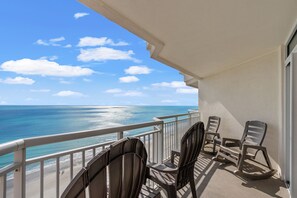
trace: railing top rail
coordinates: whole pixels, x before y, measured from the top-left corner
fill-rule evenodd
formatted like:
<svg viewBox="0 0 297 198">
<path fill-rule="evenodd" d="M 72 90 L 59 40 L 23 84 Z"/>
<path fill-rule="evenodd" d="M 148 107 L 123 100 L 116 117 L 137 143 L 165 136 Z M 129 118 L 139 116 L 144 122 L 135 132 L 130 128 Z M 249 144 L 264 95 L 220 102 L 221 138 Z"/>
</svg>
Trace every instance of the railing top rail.
<svg viewBox="0 0 297 198">
<path fill-rule="evenodd" d="M 35 157 L 27 160 L 26 163 L 27 165 L 35 163 L 40 161 L 54 158 L 64 156 L 71 154 L 80 152 L 86 150 L 84 151 L 89 150 L 99 147 L 101 147 L 112 144 L 115 140 L 114 141 L 110 141 L 102 143 L 96 144 L 91 145 L 83 147 L 72 149 L 71 149 L 64 151 L 54 153 L 46 155 Z M 159 132 L 159 130 L 155 130 L 153 131 L 146 132 L 135 136 L 135 137 L 139 137 L 148 135 L 153 134 Z"/>
<path fill-rule="evenodd" d="M 190 114 L 195 114 L 200 112 L 198 111 L 189 111 L 189 113 L 179 114 L 174 115 L 162 116 L 158 117 L 154 117 L 154 120 L 159 120 L 172 118 L 184 116 L 188 116 Z"/>
<path fill-rule="evenodd" d="M 113 133 L 132 130 L 142 128 L 163 124 L 163 121 L 151 121 L 153 122 L 148 122 L 136 124 L 122 126 L 116 127 L 107 128 L 95 130 L 89 130 L 83 131 L 73 132 L 58 134 L 43 136 L 36 137 L 23 139 L 18 140 L 2 144 L 0 144 L 0 156 L 3 155 L 19 150 L 24 147 L 28 148 L 29 147 L 47 144 L 60 142 L 85 138 Z"/>
</svg>

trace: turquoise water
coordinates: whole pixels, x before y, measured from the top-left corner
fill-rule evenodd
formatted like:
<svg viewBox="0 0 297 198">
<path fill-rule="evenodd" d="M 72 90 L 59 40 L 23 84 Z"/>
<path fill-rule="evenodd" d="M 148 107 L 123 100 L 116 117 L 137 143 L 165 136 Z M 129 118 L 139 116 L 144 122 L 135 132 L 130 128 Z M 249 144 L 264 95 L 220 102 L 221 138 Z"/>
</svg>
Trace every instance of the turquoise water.
<svg viewBox="0 0 297 198">
<path fill-rule="evenodd" d="M 197 109 L 197 106 L 128 106 L 114 107 L 92 106 L 0 106 L 0 144 L 6 142 L 18 139 L 63 133 L 84 130 L 104 128 L 151 121 L 152 121 L 152 117 L 185 113 L 191 109 Z M 115 138 L 115 134 L 105 136 L 90 138 L 83 140 L 77 140 L 43 146 L 34 147 L 27 150 L 27 157 L 34 157 L 64 150 L 101 142 L 106 140 Z M 0 167 L 1 167 L 12 161 L 12 155 L 7 155 L 3 156 L 0 156 Z M 142 131 L 132 131 L 131 134 L 138 133 Z"/>
</svg>

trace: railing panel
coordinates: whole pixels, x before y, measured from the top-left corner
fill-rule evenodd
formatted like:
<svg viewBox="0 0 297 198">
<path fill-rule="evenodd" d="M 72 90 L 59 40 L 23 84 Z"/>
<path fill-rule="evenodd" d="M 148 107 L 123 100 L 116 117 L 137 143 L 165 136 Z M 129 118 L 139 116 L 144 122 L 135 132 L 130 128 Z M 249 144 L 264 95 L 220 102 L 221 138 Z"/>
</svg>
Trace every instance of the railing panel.
<svg viewBox="0 0 297 198">
<path fill-rule="evenodd" d="M 7 186 L 6 188 L 7 184 L 7 175 L 5 174 L 1 176 L 0 177 L 0 196 L 4 198 L 6 198 L 6 190 Z"/>
<path fill-rule="evenodd" d="M 180 141 L 185 132 L 195 123 L 199 121 L 200 121 L 200 113 L 196 111 L 192 111 L 194 112 L 190 112 L 187 114 L 182 114 L 170 116 L 166 116 L 155 118 L 153 119 L 157 120 L 161 120 L 161 118 L 164 122 L 164 135 L 163 133 L 164 143 L 163 150 L 164 156 L 163 160 L 165 160 L 169 158 L 172 150 L 174 149 L 177 150 L 180 148 Z"/>
<path fill-rule="evenodd" d="M 147 150 L 148 156 L 148 161 L 157 162 L 161 162 L 165 159 L 169 158 L 172 149 L 179 149 L 179 145 L 181 137 L 190 126 L 199 120 L 199 113 L 196 112 L 192 113 L 168 116 L 156 118 L 154 122 L 143 123 L 126 126 L 104 129 L 78 132 L 31 138 L 16 141 L 0 145 L 0 157 L 9 153 L 14 153 L 14 161 L 7 167 L 0 169 L 0 197 L 53 197 L 59 197 L 69 183 L 81 168 L 87 164 L 92 158 L 110 145 L 117 139 L 122 138 L 128 135 L 137 137 L 142 140 Z M 29 147 L 50 144 L 56 142 L 62 142 L 84 138 L 88 138 L 108 134 L 114 134 L 116 138 L 111 141 L 78 148 L 37 157 L 29 159 L 26 158 L 26 149 Z M 33 172 L 31 167 L 35 167 Z"/>
<path fill-rule="evenodd" d="M 44 189 L 44 163 L 43 159 L 40 163 L 40 198 L 43 198 L 44 194 L 43 195 Z"/>
</svg>

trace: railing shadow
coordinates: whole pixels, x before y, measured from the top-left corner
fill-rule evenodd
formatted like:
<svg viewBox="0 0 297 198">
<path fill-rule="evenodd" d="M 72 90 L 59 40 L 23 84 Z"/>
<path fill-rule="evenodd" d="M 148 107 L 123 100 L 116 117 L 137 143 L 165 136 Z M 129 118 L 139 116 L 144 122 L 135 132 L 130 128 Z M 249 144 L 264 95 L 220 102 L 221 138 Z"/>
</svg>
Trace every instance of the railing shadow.
<svg viewBox="0 0 297 198">
<path fill-rule="evenodd" d="M 197 161 L 195 165 L 194 173 L 195 177 L 196 188 L 197 196 L 200 197 L 202 193 L 203 193 L 212 177 L 217 169 L 219 165 L 217 162 L 212 161 L 211 156 L 208 155 L 203 153 L 200 153 L 200 154 Z M 191 190 L 189 185 L 188 185 L 178 191 L 178 196 L 183 198 L 188 197 L 192 197 Z"/>
<path fill-rule="evenodd" d="M 278 194 L 281 190 L 281 188 L 286 188 L 283 181 L 275 176 L 267 179 L 261 180 L 252 180 L 245 177 L 239 174 L 233 172 L 238 169 L 231 163 L 223 163 L 217 162 L 212 160 L 213 155 L 205 153 L 201 153 L 199 156 L 194 169 L 196 187 L 197 197 L 211 197 L 211 191 L 216 189 L 207 189 L 208 187 L 215 188 L 216 185 L 220 185 L 220 187 L 226 189 L 226 193 L 231 188 L 242 188 L 243 187 L 249 190 L 248 194 L 254 194 L 256 197 L 258 193 L 253 193 L 250 189 L 263 193 L 270 197 L 281 198 Z M 178 197 L 184 198 L 188 198 L 192 197 L 190 186 L 191 185 L 187 185 L 178 191 Z M 219 179 L 216 174 L 222 175 Z M 251 168 L 251 165 L 247 165 L 247 168 Z M 216 181 L 212 180 L 214 175 L 215 177 Z M 225 174 L 226 178 L 222 178 Z M 241 187 L 237 185 L 241 183 Z M 217 173 L 219 170 L 221 173 Z M 245 194 L 245 191 L 241 192 Z M 232 182 L 237 181 L 234 183 Z M 222 174 L 223 170 L 223 176 Z"/>
</svg>

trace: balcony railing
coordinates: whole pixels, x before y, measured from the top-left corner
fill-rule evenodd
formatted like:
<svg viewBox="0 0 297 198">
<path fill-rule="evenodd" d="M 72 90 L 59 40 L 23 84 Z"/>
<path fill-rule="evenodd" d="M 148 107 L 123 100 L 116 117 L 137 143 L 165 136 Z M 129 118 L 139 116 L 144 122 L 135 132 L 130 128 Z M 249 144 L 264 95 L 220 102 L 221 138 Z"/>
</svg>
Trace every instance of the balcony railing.
<svg viewBox="0 0 297 198">
<path fill-rule="evenodd" d="M 79 170 L 86 165 L 88 161 L 105 148 L 118 139 L 128 136 L 132 136 L 140 138 L 144 143 L 146 147 L 149 161 L 160 162 L 166 159 L 170 156 L 170 150 L 179 148 L 179 143 L 182 136 L 187 130 L 191 126 L 196 122 L 200 120 L 200 113 L 196 111 L 189 111 L 188 113 L 154 118 L 154 122 L 150 122 L 96 130 L 83 131 L 46 136 L 37 137 L 18 140 L 0 145 L 0 158 L 8 154 L 13 155 L 13 158 L 8 165 L 0 169 L 0 198 L 13 197 L 17 198 L 24 197 L 59 197 L 61 193 Z M 31 158 L 27 158 L 28 148 L 48 145 L 60 142 L 76 141 L 88 138 L 92 138 L 105 135 L 113 135 L 114 138 L 108 140 L 100 143 L 59 152 Z"/>
</svg>

